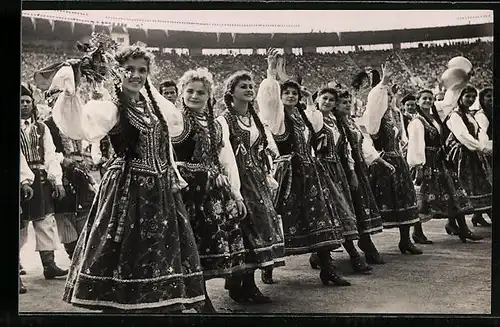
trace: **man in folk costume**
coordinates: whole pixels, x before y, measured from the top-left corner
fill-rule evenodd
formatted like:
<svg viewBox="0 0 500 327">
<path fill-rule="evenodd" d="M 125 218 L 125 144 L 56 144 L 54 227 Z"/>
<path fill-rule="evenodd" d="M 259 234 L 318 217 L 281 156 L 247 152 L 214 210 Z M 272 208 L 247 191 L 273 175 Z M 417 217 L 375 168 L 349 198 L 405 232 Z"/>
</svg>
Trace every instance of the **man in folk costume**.
<svg viewBox="0 0 500 327">
<path fill-rule="evenodd" d="M 25 222 L 32 221 L 36 237 L 36 251 L 39 252 L 43 267 L 43 272 L 46 279 L 50 279 L 67 275 L 68 271 L 60 268 L 56 265 L 54 251 L 58 248 L 57 229 L 54 214 L 54 198 L 61 199 L 66 195 L 62 182 L 61 158 L 57 156 L 51 134 L 45 124 L 37 120 L 37 112 L 31 88 L 27 85 L 21 85 L 21 113 L 20 138 L 21 152 L 25 157 L 28 165 L 34 175 L 32 187 L 33 191 L 33 196 L 31 200 L 21 202 L 21 219 Z M 26 237 L 27 226 L 25 232 L 21 232 L 21 238 Z M 21 239 L 21 245 L 26 241 Z"/>
<path fill-rule="evenodd" d="M 95 194 L 94 185 L 96 184 L 89 171 L 89 167 L 85 163 L 82 151 L 82 140 L 73 140 L 63 135 L 58 128 L 50 116 L 45 122 L 52 136 L 57 153 L 62 157 L 63 185 L 65 189 L 66 196 L 60 200 L 55 200 L 55 215 L 59 237 L 64 246 L 67 253 L 71 260 L 79 236 L 83 228 Z"/>
<path fill-rule="evenodd" d="M 401 101 L 403 118 L 404 125 L 406 132 L 408 128 L 408 125 L 412 119 L 416 116 L 416 98 L 413 94 L 409 94 L 405 96 L 404 96 Z"/>
</svg>

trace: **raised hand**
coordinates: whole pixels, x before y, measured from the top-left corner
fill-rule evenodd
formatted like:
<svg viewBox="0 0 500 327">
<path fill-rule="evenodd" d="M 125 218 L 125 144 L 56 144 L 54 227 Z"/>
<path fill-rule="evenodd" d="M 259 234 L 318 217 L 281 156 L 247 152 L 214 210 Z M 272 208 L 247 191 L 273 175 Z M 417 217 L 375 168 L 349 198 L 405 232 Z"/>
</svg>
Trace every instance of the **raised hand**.
<svg viewBox="0 0 500 327">
<path fill-rule="evenodd" d="M 268 69 L 269 69 L 274 76 L 276 76 L 277 70 L 277 61 L 279 53 L 278 54 L 278 49 L 274 48 L 269 48 L 267 52 Z"/>
</svg>

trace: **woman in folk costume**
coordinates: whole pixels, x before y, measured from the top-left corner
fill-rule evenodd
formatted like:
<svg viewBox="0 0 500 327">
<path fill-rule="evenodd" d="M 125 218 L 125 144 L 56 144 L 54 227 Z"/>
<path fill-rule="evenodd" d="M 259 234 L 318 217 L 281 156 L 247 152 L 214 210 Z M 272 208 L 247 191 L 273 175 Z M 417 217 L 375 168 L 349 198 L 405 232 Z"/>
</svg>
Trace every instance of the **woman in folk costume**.
<svg viewBox="0 0 500 327">
<path fill-rule="evenodd" d="M 228 279 L 227 286 L 232 298 L 241 302 L 267 303 L 271 300 L 262 294 L 255 284 L 254 271 L 257 267 L 262 269 L 262 280 L 267 283 L 273 283 L 272 276 L 268 275 L 272 268 L 285 265 L 284 258 L 284 241 L 281 229 L 281 219 L 274 209 L 272 190 L 277 189 L 277 183 L 272 176 L 273 157 L 277 157 L 278 150 L 270 132 L 265 128 L 255 110 L 253 102 L 255 97 L 253 79 L 250 72 L 238 71 L 230 76 L 225 83 L 224 99 L 226 110 L 218 119 L 221 125 L 226 125 L 229 131 L 229 137 L 235 156 L 241 182 L 241 193 L 245 202 L 248 213 L 246 218 L 240 224 L 243 234 L 245 249 L 245 265 L 253 270 L 247 273 L 240 278 L 234 277 Z"/>
<path fill-rule="evenodd" d="M 115 74 L 116 97 L 113 101 L 93 100 L 83 105 L 75 94 L 74 71 L 68 66 L 61 68 L 54 78 L 54 82 L 65 87 L 54 104 L 53 115 L 54 121 L 62 133 L 73 139 L 83 139 L 93 144 L 108 134 L 116 152 L 101 181 L 86 224 L 77 244 L 62 299 L 74 305 L 111 312 L 180 312 L 185 309 L 203 305 L 205 299 L 202 271 L 194 237 L 180 191 L 187 184 L 180 176 L 173 158 L 173 152 L 166 119 L 173 119 L 180 114 L 173 104 L 161 96 L 148 80 L 151 71 L 153 56 L 140 46 L 129 46 L 115 54 L 119 72 Z M 112 67 L 107 73 L 114 73 Z"/>
<path fill-rule="evenodd" d="M 492 130 L 492 126 L 493 96 L 493 88 L 487 87 L 480 91 L 478 96 L 479 100 L 480 110 L 475 113 L 474 117 L 478 124 L 481 129 L 486 132 L 487 136 L 491 141 L 493 139 Z M 491 223 L 487 222 L 483 217 L 483 213 L 475 213 L 472 218 L 472 222 L 474 226 L 479 225 L 485 227 L 490 227 Z M 491 221 L 492 217 L 492 214 L 491 209 L 486 211 Z M 489 159 L 491 166 L 492 164 L 492 157 L 490 154 Z"/>
<path fill-rule="evenodd" d="M 21 201 L 21 219 L 25 224 L 20 233 L 21 245 L 26 240 L 28 231 L 27 225 L 32 222 L 36 238 L 36 249 L 39 253 L 43 268 L 44 278 L 51 279 L 68 275 L 68 271 L 59 268 L 55 262 L 55 251 L 60 244 L 57 238 L 57 228 L 54 216 L 54 199 L 62 200 L 65 196 L 65 191 L 62 181 L 61 157 L 56 154 L 54 143 L 50 132 L 45 124 L 38 119 L 38 111 L 34 101 L 32 86 L 22 83 L 21 90 L 20 109 L 21 113 L 20 126 L 20 148 L 27 161 L 29 167 L 35 176 L 32 186 L 34 193 L 32 198 L 28 201 Z"/>
<path fill-rule="evenodd" d="M 20 174 L 21 196 L 21 201 L 28 201 L 32 199 L 34 194 L 31 185 L 34 181 L 35 177 L 28 164 L 26 158 L 22 152 L 20 152 Z M 19 285 L 19 294 L 26 294 L 27 290 L 22 281 L 21 276 L 23 274 L 20 266 Z M 22 247 L 27 241 L 26 237 L 22 238 L 20 236 L 19 250 L 20 252 Z M 25 222 L 21 220 L 20 223 L 20 230 L 27 229 Z M 20 207 L 21 212 L 22 214 L 22 207 Z"/>
<path fill-rule="evenodd" d="M 369 170 L 364 154 L 366 150 L 365 137 L 351 115 L 351 96 L 349 92 L 341 89 L 338 93 L 338 98 L 333 111 L 339 126 L 343 132 L 351 150 L 350 153 L 353 161 L 357 182 L 357 187 L 351 189 L 351 195 L 356 216 L 358 232 L 360 236 L 358 243 L 359 248 L 365 253 L 365 257 L 368 264 L 383 264 L 385 263 L 372 241 L 371 236 L 383 231 L 382 220 L 375 199 L 371 189 L 368 176 Z M 341 156 L 341 162 L 345 170 L 349 168 L 349 164 L 346 156 Z"/>
<path fill-rule="evenodd" d="M 365 273 L 373 269 L 362 260 L 354 244 L 354 240 L 359 240 L 359 235 L 351 191 L 358 189 L 359 183 L 355 169 L 355 163 L 352 154 L 352 149 L 346 135 L 345 126 L 340 123 L 341 118 L 335 114 L 337 110 L 336 105 L 340 103 L 339 98 L 338 91 L 331 88 L 323 88 L 318 93 L 317 109 L 323 114 L 323 125 L 321 129 L 317 134 L 318 144 L 316 149 L 316 153 L 319 159 L 328 173 L 328 178 L 325 179 L 336 208 L 339 217 L 343 227 L 343 234 L 345 241 L 343 245 L 350 257 L 351 266 L 356 273 Z M 313 267 L 317 265 L 317 257 L 311 256 L 310 262 Z M 342 106 L 341 110 L 347 110 L 347 115 L 350 110 L 350 103 L 348 107 Z"/>
<path fill-rule="evenodd" d="M 185 72 L 179 81 L 179 88 L 182 99 L 181 119 L 170 125 L 170 133 L 176 156 L 177 164 L 181 175 L 189 185 L 183 192 L 183 197 L 198 247 L 203 273 L 205 280 L 240 274 L 248 271 L 244 264 L 245 251 L 239 221 L 246 216 L 246 210 L 240 190 L 240 181 L 227 126 L 215 121 L 212 103 L 213 87 L 213 77 L 205 67 Z M 203 312 L 215 312 L 213 306 L 207 294 L 206 305 Z"/>
<path fill-rule="evenodd" d="M 470 200 L 475 212 L 483 212 L 491 210 L 492 206 L 492 175 L 489 157 L 492 152 L 492 141 L 488 139 L 486 131 L 482 129 L 469 111 L 477 96 L 477 91 L 472 85 L 467 85 L 460 94 L 458 100 L 458 106 L 449 113 L 445 123 L 450 132 L 446 140 L 445 147 L 449 159 L 452 163 L 454 168 L 458 173 L 458 177 Z M 473 234 L 468 227 L 465 221 L 465 215 L 456 218 L 459 228 L 459 238 L 465 243 L 467 239 L 475 241 L 483 238 Z"/>
<path fill-rule="evenodd" d="M 281 156 L 277 161 L 275 177 L 279 185 L 275 199 L 276 212 L 282 216 L 285 241 L 285 254 L 294 255 L 317 252 L 321 269 L 320 278 L 325 286 L 331 282 L 340 286 L 346 286 L 351 284 L 338 274 L 330 256 L 330 251 L 339 247 L 344 241 L 342 233 L 342 225 L 327 186 L 325 178 L 329 178 L 323 166 L 312 154 L 316 133 L 322 129 L 323 119 L 321 112 L 316 110 L 310 93 L 291 80 L 280 85 L 276 80 L 277 70 L 277 50 L 271 49 L 268 55 L 268 68 L 267 77 L 260 85 L 257 97 L 260 117 L 272 133 Z M 307 98 L 308 108 L 298 107 L 301 91 Z"/>
<path fill-rule="evenodd" d="M 421 188 L 418 195 L 420 204 L 419 210 L 421 215 L 433 218 L 448 218 L 450 222 L 457 221 L 464 235 L 469 232 L 465 223 L 465 215 L 473 212 L 473 208 L 465 190 L 461 185 L 456 172 L 454 168 L 447 159 L 444 144 L 447 133 L 446 128 L 441 121 L 433 104 L 433 93 L 429 90 L 423 90 L 417 93 L 417 114 L 410 123 L 408 127 L 409 140 L 407 158 L 408 163 L 415 171 L 415 184 Z"/>
<path fill-rule="evenodd" d="M 422 254 L 421 250 L 412 243 L 410 237 L 410 227 L 420 221 L 418 213 L 416 193 L 413 185 L 408 166 L 402 152 L 403 139 L 405 135 L 404 127 L 401 113 L 391 105 L 390 94 L 388 84 L 392 73 L 388 63 L 382 67 L 383 75 L 381 82 L 369 92 L 366 110 L 363 115 L 363 122 L 367 132 L 371 135 L 376 151 L 383 151 L 382 157 L 395 168 L 395 172 L 391 175 L 386 168 L 378 165 L 372 165 L 370 175 L 371 184 L 383 221 L 384 228 L 399 228 L 400 234 L 399 248 L 401 253 Z"/>
</svg>

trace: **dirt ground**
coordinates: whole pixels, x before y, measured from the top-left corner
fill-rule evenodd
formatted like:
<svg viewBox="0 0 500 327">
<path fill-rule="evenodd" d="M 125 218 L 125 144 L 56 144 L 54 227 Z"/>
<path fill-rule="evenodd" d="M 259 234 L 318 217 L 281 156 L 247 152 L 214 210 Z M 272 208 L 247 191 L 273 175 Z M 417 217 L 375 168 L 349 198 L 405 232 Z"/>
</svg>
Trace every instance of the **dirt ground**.
<svg viewBox="0 0 500 327">
<path fill-rule="evenodd" d="M 434 245 L 420 245 L 425 254 L 417 256 L 401 255 L 397 247 L 398 239 L 398 230 L 386 230 L 382 233 L 374 236 L 374 242 L 386 260 L 387 264 L 375 266 L 371 275 L 352 275 L 346 252 L 335 252 L 334 256 L 343 274 L 353 285 L 349 287 L 323 286 L 319 279 L 319 271 L 311 269 L 308 263 L 308 255 L 287 257 L 286 266 L 275 270 L 275 278 L 279 283 L 272 285 L 265 285 L 260 282 L 260 272 L 256 272 L 257 282 L 263 293 L 272 297 L 273 303 L 266 305 L 242 305 L 234 303 L 229 297 L 223 287 L 223 279 L 216 279 L 208 282 L 208 291 L 217 310 L 222 313 L 423 313 L 446 314 L 491 314 L 491 228 L 475 228 L 474 231 L 485 238 L 482 242 L 462 244 L 457 236 L 448 236 L 444 230 L 445 220 L 433 220 L 423 225 L 428 238 L 434 241 Z M 28 274 L 22 277 L 29 292 L 20 296 L 19 305 L 19 313 L 48 312 L 89 312 L 89 310 L 74 307 L 61 300 L 65 280 L 44 280 L 41 263 L 35 248 L 33 229 L 30 227 L 28 244 L 21 250 L 21 260 Z M 56 253 L 56 262 L 65 269 L 69 266 L 69 260 L 62 246 Z"/>
</svg>

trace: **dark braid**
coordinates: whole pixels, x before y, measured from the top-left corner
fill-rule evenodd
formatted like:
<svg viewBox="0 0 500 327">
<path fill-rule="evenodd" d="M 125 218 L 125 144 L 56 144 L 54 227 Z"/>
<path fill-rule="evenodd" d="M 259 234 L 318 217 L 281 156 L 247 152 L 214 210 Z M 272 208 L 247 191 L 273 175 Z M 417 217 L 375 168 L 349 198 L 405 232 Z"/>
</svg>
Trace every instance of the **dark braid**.
<svg viewBox="0 0 500 327">
<path fill-rule="evenodd" d="M 467 115 L 469 112 L 469 107 L 467 107 L 462 104 L 462 100 L 461 100 L 464 94 L 468 93 L 473 92 L 477 93 L 476 89 L 472 86 L 468 84 L 463 90 L 460 95 L 458 102 L 458 111 L 467 129 L 472 136 L 477 139 L 477 134 L 476 136 L 474 125 L 468 120 Z"/>
<path fill-rule="evenodd" d="M 158 105 L 156 100 L 153 96 L 151 90 L 150 85 L 148 80 L 146 80 L 145 85 L 145 89 L 153 107 L 154 113 L 156 115 L 160 122 L 162 127 L 165 134 L 165 138 L 168 143 L 169 140 L 169 131 L 167 123 Z M 170 159 L 170 155 L 168 155 L 169 161 Z"/>
<path fill-rule="evenodd" d="M 214 115 L 213 104 L 210 97 L 207 101 L 207 108 L 206 113 L 209 133 L 210 141 L 210 154 L 211 160 L 214 165 L 216 169 L 220 174 L 221 171 L 221 165 L 218 158 L 219 149 L 218 147 L 216 135 L 215 125 L 216 123 Z"/>
<path fill-rule="evenodd" d="M 253 81 L 252 77 L 250 73 L 246 71 L 238 71 L 229 77 L 226 86 L 224 97 L 224 102 L 227 110 L 228 110 L 234 114 L 233 102 L 233 98 L 232 94 L 237 84 L 241 81 L 250 80 L 248 81 Z M 269 143 L 266 135 L 264 126 L 254 107 L 253 102 L 248 102 L 248 110 L 252 117 L 263 141 L 263 148 L 267 149 Z M 267 166 L 269 166 L 268 160 L 265 160 Z"/>
</svg>

